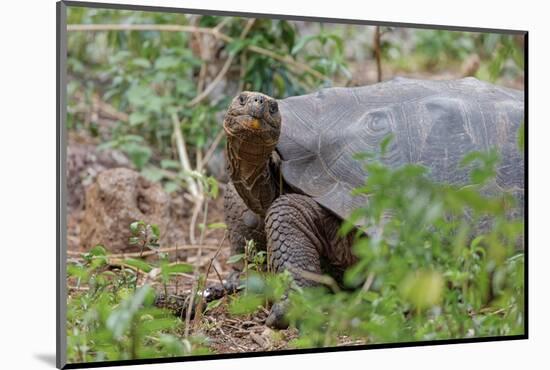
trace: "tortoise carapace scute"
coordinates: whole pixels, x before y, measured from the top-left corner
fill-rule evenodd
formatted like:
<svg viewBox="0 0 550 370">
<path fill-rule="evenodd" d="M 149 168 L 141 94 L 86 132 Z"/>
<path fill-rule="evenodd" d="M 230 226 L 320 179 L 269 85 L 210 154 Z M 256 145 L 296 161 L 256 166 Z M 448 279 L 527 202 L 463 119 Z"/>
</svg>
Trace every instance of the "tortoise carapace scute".
<svg viewBox="0 0 550 370">
<path fill-rule="evenodd" d="M 424 165 L 429 169 L 432 180 L 454 184 L 465 184 L 469 179 L 469 169 L 458 166 L 463 157 L 471 151 L 487 151 L 495 147 L 500 155 L 501 161 L 496 173 L 496 184 L 500 189 L 523 193 L 524 166 L 516 166 L 524 161 L 517 147 L 518 128 L 524 119 L 524 95 L 522 91 L 496 86 L 470 77 L 458 80 L 436 81 L 396 78 L 390 81 L 362 87 L 348 88 L 327 88 L 312 94 L 288 98 L 278 101 L 282 117 L 281 134 L 277 147 L 282 161 L 281 169 L 285 181 L 294 189 L 310 196 L 323 206 L 343 218 L 348 217 L 353 209 L 366 205 L 368 198 L 351 195 L 351 190 L 364 184 L 368 176 L 362 163 L 353 157 L 356 153 L 379 152 L 381 141 L 391 133 L 393 137 L 382 160 L 393 167 L 409 163 Z"/>
</svg>

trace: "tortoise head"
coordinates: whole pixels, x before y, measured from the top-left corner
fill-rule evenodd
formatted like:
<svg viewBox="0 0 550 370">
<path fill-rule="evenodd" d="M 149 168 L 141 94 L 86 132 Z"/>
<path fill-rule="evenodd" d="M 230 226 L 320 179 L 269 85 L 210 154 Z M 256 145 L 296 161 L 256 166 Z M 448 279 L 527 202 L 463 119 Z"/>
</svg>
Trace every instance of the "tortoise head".
<svg viewBox="0 0 550 370">
<path fill-rule="evenodd" d="M 237 138 L 243 141 L 270 146 L 275 146 L 279 138 L 281 123 L 281 117 L 276 100 L 264 94 L 257 92 L 244 91 L 234 98 L 229 107 L 224 119 L 224 129 L 228 136 Z"/>
</svg>

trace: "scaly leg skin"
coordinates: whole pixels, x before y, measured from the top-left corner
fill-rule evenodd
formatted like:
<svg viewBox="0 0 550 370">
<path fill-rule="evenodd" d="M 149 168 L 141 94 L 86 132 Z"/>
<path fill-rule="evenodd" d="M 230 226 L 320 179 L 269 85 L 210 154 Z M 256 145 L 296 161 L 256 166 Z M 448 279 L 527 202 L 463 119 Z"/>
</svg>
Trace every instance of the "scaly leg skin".
<svg viewBox="0 0 550 370">
<path fill-rule="evenodd" d="M 243 253 L 246 241 L 250 240 L 254 240 L 257 250 L 266 250 L 266 237 L 264 223 L 263 219 L 248 208 L 240 197 L 232 183 L 228 183 L 224 196 L 224 210 L 225 222 L 227 226 L 229 242 L 230 242 L 231 255 Z M 233 271 L 227 280 L 226 289 L 229 291 L 235 291 L 239 283 L 239 275 L 243 267 L 243 263 L 237 263 L 233 265 Z"/>
<path fill-rule="evenodd" d="M 319 283 L 307 279 L 301 271 L 317 274 L 323 274 L 322 261 L 330 261 L 331 272 L 341 272 L 356 262 L 356 258 L 352 253 L 351 248 L 353 241 L 353 234 L 342 238 L 337 235 L 341 220 L 333 214 L 322 207 L 311 198 L 300 194 L 285 194 L 275 200 L 267 213 L 265 223 L 267 238 L 267 245 L 270 265 L 274 272 L 289 271 L 297 285 L 303 287 L 312 286 Z M 284 300 L 273 306 L 271 312 L 266 321 L 266 325 L 277 328 L 285 328 L 289 325 L 284 316 L 288 302 Z"/>
</svg>

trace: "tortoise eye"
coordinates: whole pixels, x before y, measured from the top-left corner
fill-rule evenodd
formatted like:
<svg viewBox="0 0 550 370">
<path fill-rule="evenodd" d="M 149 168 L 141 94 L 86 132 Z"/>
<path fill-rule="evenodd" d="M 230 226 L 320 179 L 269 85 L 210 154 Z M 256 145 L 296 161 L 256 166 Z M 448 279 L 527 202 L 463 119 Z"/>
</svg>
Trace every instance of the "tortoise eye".
<svg viewBox="0 0 550 370">
<path fill-rule="evenodd" d="M 239 98 L 239 103 L 242 105 L 244 105 L 246 101 L 246 97 L 244 95 L 240 95 Z"/>
<path fill-rule="evenodd" d="M 273 101 L 271 101 L 269 106 L 269 110 L 271 114 L 273 114 L 277 112 L 278 110 L 278 106 L 277 102 Z"/>
</svg>

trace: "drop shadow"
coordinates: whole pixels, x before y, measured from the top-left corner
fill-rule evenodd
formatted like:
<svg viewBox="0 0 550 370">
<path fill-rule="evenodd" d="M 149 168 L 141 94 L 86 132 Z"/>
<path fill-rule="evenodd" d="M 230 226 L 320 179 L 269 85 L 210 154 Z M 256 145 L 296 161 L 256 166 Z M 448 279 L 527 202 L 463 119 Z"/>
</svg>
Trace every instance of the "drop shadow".
<svg viewBox="0 0 550 370">
<path fill-rule="evenodd" d="M 56 355 L 54 354 L 49 353 L 47 354 L 41 353 L 43 354 L 34 354 L 34 357 L 39 360 L 48 365 L 53 366 L 51 367 L 56 367 Z"/>
</svg>

